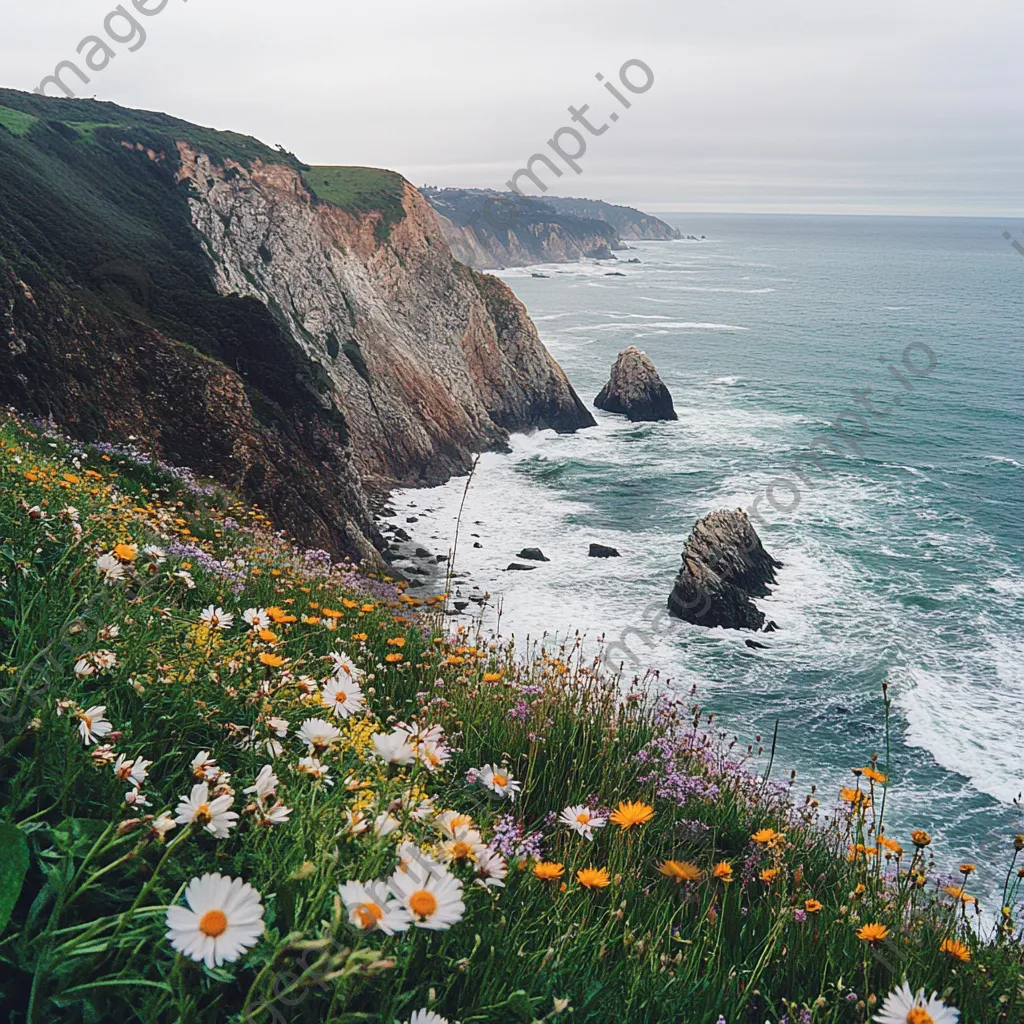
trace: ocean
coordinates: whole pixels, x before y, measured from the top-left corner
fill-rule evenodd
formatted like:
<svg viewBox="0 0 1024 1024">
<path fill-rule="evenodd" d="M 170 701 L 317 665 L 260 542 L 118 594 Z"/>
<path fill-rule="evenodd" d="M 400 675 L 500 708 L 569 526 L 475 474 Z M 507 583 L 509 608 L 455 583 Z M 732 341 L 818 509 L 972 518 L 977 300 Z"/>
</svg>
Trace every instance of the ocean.
<svg viewBox="0 0 1024 1024">
<path fill-rule="evenodd" d="M 679 422 L 638 424 L 595 410 L 598 426 L 567 437 L 547 431 L 514 437 L 511 454 L 484 454 L 466 494 L 455 567 L 492 595 L 486 624 L 518 639 L 584 633 L 588 644 L 619 641 L 629 670 L 659 669 L 659 686 L 689 692 L 741 743 L 768 742 L 778 722 L 777 780 L 796 769 L 798 793 L 815 784 L 824 809 L 874 752 L 887 759 L 881 684 L 888 680 L 892 706 L 888 834 L 907 845 L 911 827 L 930 831 L 939 863 L 978 862 L 978 895 L 1000 892 L 1022 816 L 1014 801 L 1024 788 L 1024 353 L 1024 260 L 1002 235 L 1024 236 L 1020 225 L 993 220 L 863 217 L 666 215 L 679 229 L 704 241 L 636 242 L 617 262 L 533 267 L 500 273 L 528 308 L 544 341 L 588 406 L 607 379 L 617 353 L 632 344 L 648 352 L 674 397 Z M 757 603 L 779 627 L 758 651 L 745 646 L 749 633 L 696 627 L 661 615 L 693 522 L 714 509 L 748 507 L 760 497 L 757 529 L 767 550 L 784 563 L 773 595 Z M 449 552 L 466 480 L 428 491 L 400 491 L 392 501 L 415 546 Z M 522 547 L 539 546 L 550 560 L 529 572 L 504 571 Z M 617 547 L 620 558 L 588 558 L 591 541 Z"/>
</svg>

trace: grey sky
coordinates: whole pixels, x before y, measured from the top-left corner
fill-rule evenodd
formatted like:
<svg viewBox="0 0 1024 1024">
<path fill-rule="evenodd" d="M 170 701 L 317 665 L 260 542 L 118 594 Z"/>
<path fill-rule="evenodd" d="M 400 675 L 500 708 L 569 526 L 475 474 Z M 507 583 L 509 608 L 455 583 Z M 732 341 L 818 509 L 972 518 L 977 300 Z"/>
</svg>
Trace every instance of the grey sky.
<svg viewBox="0 0 1024 1024">
<path fill-rule="evenodd" d="M 591 139 L 580 177 L 570 172 L 553 183 L 552 194 L 582 195 L 662 210 L 1024 214 L 1024 142 L 1020 130 L 1024 99 L 1024 6 L 1017 0 L 862 0 L 855 4 L 800 0 L 631 0 L 521 0 L 507 4 L 450 0 L 357 4 L 349 0 L 170 0 L 164 11 L 144 21 L 148 41 L 134 53 L 115 43 L 116 58 L 79 94 L 169 113 L 203 124 L 244 132 L 289 149 L 310 163 L 387 165 L 418 183 L 499 187 L 561 126 L 570 124 L 567 106 L 588 103 L 597 125 L 619 106 L 593 77 L 599 71 L 615 82 L 622 62 L 638 57 L 653 69 L 656 83 L 605 134 Z M 54 0 L 30 5 L 4 0 L 1 85 L 31 90 L 89 34 L 99 34 L 115 0 Z"/>
</svg>

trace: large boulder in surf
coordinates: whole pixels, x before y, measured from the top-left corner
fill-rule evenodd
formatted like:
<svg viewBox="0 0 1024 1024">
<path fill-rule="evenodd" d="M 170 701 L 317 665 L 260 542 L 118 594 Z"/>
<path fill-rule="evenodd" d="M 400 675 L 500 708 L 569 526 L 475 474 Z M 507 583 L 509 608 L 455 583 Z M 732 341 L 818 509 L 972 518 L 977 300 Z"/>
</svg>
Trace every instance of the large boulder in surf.
<svg viewBox="0 0 1024 1024">
<path fill-rule="evenodd" d="M 765 616 L 751 600 L 771 594 L 770 585 L 776 582 L 776 570 L 782 565 L 765 550 L 746 513 L 737 510 L 713 512 L 697 522 L 685 544 L 682 559 L 683 563 L 668 601 L 669 614 L 689 622 L 708 627 L 721 626 L 725 628 L 759 630 L 765 625 Z"/>
<path fill-rule="evenodd" d="M 632 421 L 678 420 L 671 396 L 649 357 L 633 345 L 619 354 L 611 370 L 610 379 L 595 399 L 594 406 L 609 412 L 624 414 Z"/>
</svg>

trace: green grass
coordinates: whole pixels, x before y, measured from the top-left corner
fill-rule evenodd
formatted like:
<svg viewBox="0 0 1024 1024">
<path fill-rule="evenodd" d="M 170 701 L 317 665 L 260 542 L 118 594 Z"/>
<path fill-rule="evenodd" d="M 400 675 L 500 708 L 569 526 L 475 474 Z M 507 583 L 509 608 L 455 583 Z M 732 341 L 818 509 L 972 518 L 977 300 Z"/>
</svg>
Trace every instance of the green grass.
<svg viewBox="0 0 1024 1024">
<path fill-rule="evenodd" d="M 386 240 L 393 226 L 406 216 L 403 202 L 405 182 L 402 176 L 393 171 L 361 167 L 313 166 L 304 172 L 303 177 L 308 188 L 319 198 L 351 213 L 362 214 L 379 212 L 381 216 L 375 227 L 375 234 L 379 240 Z"/>
<path fill-rule="evenodd" d="M 462 1024 L 549 1021 L 727 1024 L 863 1024 L 903 979 L 961 1009 L 964 1024 L 1021 1021 L 1018 842 L 1007 836 L 1007 864 L 978 866 L 978 873 L 1007 880 L 999 929 L 977 928 L 974 905 L 944 891 L 925 837 L 884 836 L 884 784 L 862 774 L 840 808 L 824 794 L 806 798 L 772 779 L 766 754 L 725 745 L 692 697 L 672 702 L 604 673 L 572 644 L 525 648 L 450 626 L 437 601 L 419 602 L 383 581 L 320 567 L 276 538 L 262 513 L 134 457 L 91 450 L 8 418 L 0 424 L 0 1015 L 12 1024 L 73 1024 L 121 1019 L 198 1024 L 402 1022 L 423 1006 Z M 462 918 L 442 930 L 362 931 L 338 897 L 341 883 L 390 877 L 403 839 L 433 857 L 445 840 L 436 816 L 446 809 L 471 817 L 482 841 L 508 855 L 504 888 L 475 885 L 473 861 L 456 859 L 448 869 L 462 884 Z M 209 871 L 244 879 L 262 895 L 264 933 L 240 956 L 211 969 L 174 950 L 166 935 L 167 906 L 180 904 L 189 881 Z M 299 771 L 301 722 L 333 716 L 317 697 L 334 652 L 349 655 L 361 680 L 366 707 L 336 722 L 341 735 L 319 754 L 336 785 L 328 786 Z M 184 822 L 162 839 L 151 828 L 195 783 L 192 762 L 203 751 L 228 775 L 238 824 L 222 839 Z M 385 764 L 373 756 L 373 736 L 412 720 L 441 729 L 451 758 L 437 767 Z M 609 811 L 623 800 L 649 804 L 650 819 L 627 830 L 611 821 L 589 841 L 556 822 L 565 805 L 584 803 Z M 150 805 L 133 809 L 99 746 L 152 762 L 141 790 Z M 246 788 L 271 763 L 290 820 L 268 828 Z M 466 775 L 486 764 L 500 765 L 523 785 L 516 800 L 499 799 Z M 117 732 L 86 746 L 80 714 L 99 704 Z M 274 608 L 272 633 L 256 635 L 240 618 L 247 607 Z M 677 884 L 658 869 L 668 859 L 692 864 L 700 878 Z M 236 616 L 229 629 L 212 630 L 200 616 L 212 604 Z M 106 585 L 94 562 L 113 551 L 124 578 Z M 874 921 L 891 932 L 875 954 L 857 930 Z M 585 888 L 576 873 L 586 867 L 606 869 L 607 887 Z M 561 877 L 544 882 L 534 872 L 537 854 L 563 867 Z M 863 761 L 880 780 L 886 756 L 866 749 Z M 368 823 L 391 813 L 397 829 L 379 837 Z M 942 950 L 946 940 L 964 944 L 965 962 Z M 155 542 L 168 556 L 161 563 L 142 549 Z"/>
<path fill-rule="evenodd" d="M 0 125 L 16 136 L 26 135 L 38 123 L 39 119 L 29 114 L 0 105 Z"/>
</svg>

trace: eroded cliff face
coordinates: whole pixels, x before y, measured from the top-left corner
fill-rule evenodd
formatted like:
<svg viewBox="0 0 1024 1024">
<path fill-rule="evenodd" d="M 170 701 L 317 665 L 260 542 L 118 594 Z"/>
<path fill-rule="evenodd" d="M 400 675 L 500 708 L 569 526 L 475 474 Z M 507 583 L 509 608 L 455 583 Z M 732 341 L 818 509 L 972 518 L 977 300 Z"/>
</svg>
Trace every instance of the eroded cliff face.
<svg viewBox="0 0 1024 1024">
<path fill-rule="evenodd" d="M 565 263 L 578 262 L 586 258 L 611 259 L 613 251 L 625 249 L 613 231 L 570 229 L 560 224 L 547 222 L 519 223 L 507 229 L 496 230 L 481 221 L 472 226 L 461 226 L 437 211 L 437 217 L 445 240 L 458 260 L 476 269 L 493 269 L 528 266 L 546 263 Z M 494 219 L 500 219 L 505 215 L 499 211 Z"/>
<path fill-rule="evenodd" d="M 189 182 L 191 218 L 214 269 L 216 288 L 223 294 L 250 296 L 270 308 L 315 367 L 316 385 L 325 403 L 344 414 L 355 468 L 370 487 L 436 483 L 469 468 L 473 452 L 505 446 L 509 432 L 537 427 L 569 431 L 595 423 L 542 343 L 524 308 L 501 281 L 475 273 L 454 259 L 433 213 L 417 190 L 406 184 L 402 201 L 405 214 L 381 240 L 380 213 L 351 213 L 316 199 L 293 168 L 256 161 L 249 168 L 226 159 L 222 167 L 188 143 L 179 142 L 179 180 Z"/>
</svg>

